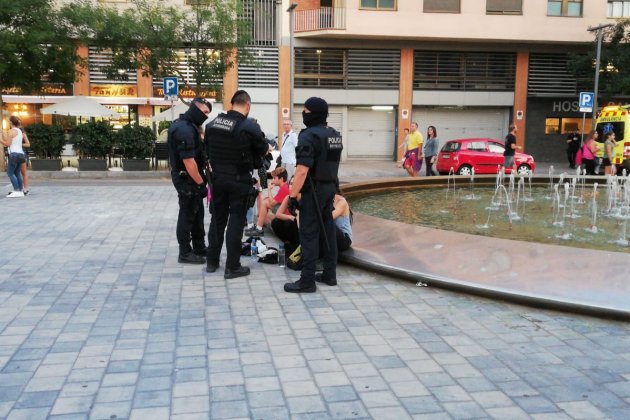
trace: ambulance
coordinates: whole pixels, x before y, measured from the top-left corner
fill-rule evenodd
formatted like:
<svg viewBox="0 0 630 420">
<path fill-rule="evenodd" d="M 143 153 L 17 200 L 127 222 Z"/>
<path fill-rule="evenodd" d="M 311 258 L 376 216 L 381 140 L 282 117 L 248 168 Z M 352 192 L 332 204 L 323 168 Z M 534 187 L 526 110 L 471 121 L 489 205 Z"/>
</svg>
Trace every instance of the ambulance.
<svg viewBox="0 0 630 420">
<path fill-rule="evenodd" d="M 619 168 L 624 168 L 630 172 L 630 105 L 613 105 L 604 107 L 600 112 L 596 121 L 595 129 L 598 133 L 597 146 L 597 156 L 603 158 L 605 134 L 611 131 L 615 132 L 615 137 L 617 145 L 614 150 L 615 154 L 614 159 L 612 163 Z"/>
</svg>

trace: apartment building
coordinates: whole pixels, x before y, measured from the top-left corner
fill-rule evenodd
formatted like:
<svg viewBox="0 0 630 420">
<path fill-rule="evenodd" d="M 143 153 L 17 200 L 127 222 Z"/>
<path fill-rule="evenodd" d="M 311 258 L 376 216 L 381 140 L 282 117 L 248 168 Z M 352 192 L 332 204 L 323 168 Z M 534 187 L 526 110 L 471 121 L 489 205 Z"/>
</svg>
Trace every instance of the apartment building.
<svg viewBox="0 0 630 420">
<path fill-rule="evenodd" d="M 300 128 L 302 103 L 312 95 L 324 97 L 330 104 L 329 123 L 341 131 L 344 138 L 344 160 L 393 160 L 400 157 L 403 128 L 416 120 L 424 133 L 429 125 L 436 126 L 441 142 L 460 137 L 484 137 L 503 138 L 511 121 L 519 125 L 518 142 L 539 161 L 555 161 L 564 159 L 566 133 L 581 128 L 582 118 L 577 105 L 579 91 L 591 91 L 593 86 L 579 86 L 567 67 L 568 54 L 589 49 L 595 37 L 587 27 L 630 17 L 630 0 L 248 0 L 244 0 L 245 12 L 253 21 L 251 50 L 258 59 L 257 66 L 241 64 L 224 77 L 224 97 L 229 98 L 237 88 L 248 89 L 253 99 L 252 116 L 258 119 L 267 133 L 277 135 L 282 119 L 291 115 L 292 96 L 294 124 Z M 53 85 L 40 95 L 30 96 L 4 91 L 9 106 L 22 111 L 36 120 L 41 107 L 70 95 L 90 95 L 127 116 L 121 124 L 130 121 L 146 124 L 167 105 L 161 94 L 162 81 L 131 73 L 125 83 L 108 79 L 99 70 L 108 59 L 107 54 L 84 45 L 81 51 L 88 60 L 87 77 L 79 78 L 72 91 L 65 92 Z M 190 0 L 169 0 L 171 4 L 186 6 Z M 185 73 L 187 51 L 183 48 L 180 52 Z M 108 2 L 118 7 L 127 7 L 126 0 Z M 298 4 L 290 13 L 286 11 L 292 3 Z M 291 56 L 294 60 L 293 78 L 291 74 Z M 206 96 L 216 96 L 216 92 L 206 92 Z M 591 128 L 588 115 L 586 131 Z"/>
</svg>

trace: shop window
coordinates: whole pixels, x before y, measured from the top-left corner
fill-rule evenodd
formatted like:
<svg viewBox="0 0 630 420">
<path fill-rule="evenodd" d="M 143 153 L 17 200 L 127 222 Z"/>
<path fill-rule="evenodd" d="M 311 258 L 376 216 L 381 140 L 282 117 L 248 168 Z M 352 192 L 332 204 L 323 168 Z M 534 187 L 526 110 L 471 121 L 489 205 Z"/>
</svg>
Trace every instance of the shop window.
<svg viewBox="0 0 630 420">
<path fill-rule="evenodd" d="M 583 0 L 548 0 L 548 4 L 547 11 L 548 16 L 576 17 L 582 17 L 582 6 Z"/>
<path fill-rule="evenodd" d="M 546 118 L 545 123 L 545 134 L 558 134 L 560 130 L 560 119 L 558 118 Z"/>
<path fill-rule="evenodd" d="M 618 1 L 620 0 L 608 0 L 608 6 L 607 17 L 614 18 L 626 18 L 630 17 L 630 0 Z"/>
<path fill-rule="evenodd" d="M 583 122 L 581 117 L 577 117 L 573 118 L 561 118 L 561 134 L 567 134 L 575 132 L 582 132 L 582 122 Z M 592 122 L 591 118 L 586 118 L 584 122 L 584 132 L 587 133 L 591 130 Z"/>
<path fill-rule="evenodd" d="M 361 0 L 360 4 L 360 8 L 365 9 L 393 10 L 397 9 L 396 8 L 396 0 Z"/>
<path fill-rule="evenodd" d="M 423 12 L 428 13 L 460 13 L 460 0 L 424 0 L 423 8 Z"/>
<path fill-rule="evenodd" d="M 486 5 L 486 10 L 487 14 L 522 14 L 522 0 L 487 0 Z"/>
</svg>

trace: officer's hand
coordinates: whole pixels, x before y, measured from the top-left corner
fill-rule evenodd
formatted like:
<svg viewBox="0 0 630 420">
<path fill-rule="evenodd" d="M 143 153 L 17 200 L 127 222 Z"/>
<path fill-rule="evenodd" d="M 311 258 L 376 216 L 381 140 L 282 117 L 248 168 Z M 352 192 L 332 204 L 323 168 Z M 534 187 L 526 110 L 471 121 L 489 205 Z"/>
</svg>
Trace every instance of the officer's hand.
<svg viewBox="0 0 630 420">
<path fill-rule="evenodd" d="M 208 195 L 208 189 L 205 183 L 203 184 L 199 184 L 197 185 L 198 195 L 201 198 L 206 198 Z"/>
<path fill-rule="evenodd" d="M 296 216 L 297 212 L 300 208 L 299 202 L 297 198 L 291 197 L 290 196 L 288 203 L 288 209 L 291 215 Z"/>
</svg>

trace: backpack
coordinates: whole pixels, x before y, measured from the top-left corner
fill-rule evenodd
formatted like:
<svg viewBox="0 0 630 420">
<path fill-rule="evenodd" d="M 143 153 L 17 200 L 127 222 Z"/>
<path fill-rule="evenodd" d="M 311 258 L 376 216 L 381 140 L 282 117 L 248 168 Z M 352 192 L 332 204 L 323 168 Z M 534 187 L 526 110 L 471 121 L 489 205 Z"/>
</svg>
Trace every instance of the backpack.
<svg viewBox="0 0 630 420">
<path fill-rule="evenodd" d="M 577 151 L 575 159 L 575 164 L 576 166 L 580 166 L 582 165 L 583 157 L 583 147 L 582 147 Z"/>
</svg>

